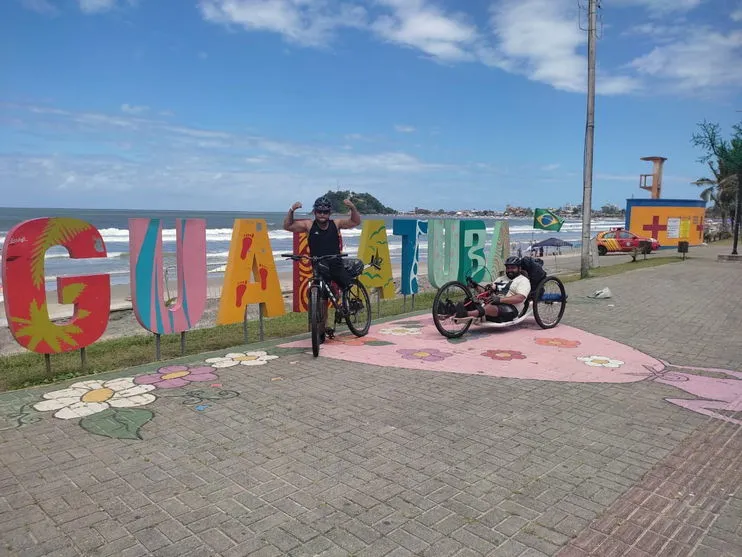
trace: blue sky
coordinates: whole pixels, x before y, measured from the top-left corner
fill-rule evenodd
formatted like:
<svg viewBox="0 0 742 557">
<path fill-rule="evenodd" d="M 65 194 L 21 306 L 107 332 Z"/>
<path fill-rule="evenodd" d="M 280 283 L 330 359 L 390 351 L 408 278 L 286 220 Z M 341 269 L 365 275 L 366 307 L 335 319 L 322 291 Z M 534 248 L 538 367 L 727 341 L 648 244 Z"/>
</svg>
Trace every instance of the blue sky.
<svg viewBox="0 0 742 557">
<path fill-rule="evenodd" d="M 295 199 L 307 204 L 330 187 L 370 192 L 400 211 L 419 206 L 433 209 L 502 208 L 507 204 L 550 206 L 581 202 L 585 115 L 586 53 L 585 13 L 580 14 L 575 0 L 4 0 L 0 6 L 0 206 L 244 210 L 286 210 Z M 689 139 L 702 119 L 719 122 L 727 133 L 742 114 L 742 0 L 603 0 L 598 59 L 593 207 L 612 202 L 623 206 L 627 197 L 648 197 L 638 186 L 638 176 L 652 169 L 640 156 L 667 156 L 663 197 L 695 198 L 699 192 L 688 183 L 707 173 Z"/>
</svg>

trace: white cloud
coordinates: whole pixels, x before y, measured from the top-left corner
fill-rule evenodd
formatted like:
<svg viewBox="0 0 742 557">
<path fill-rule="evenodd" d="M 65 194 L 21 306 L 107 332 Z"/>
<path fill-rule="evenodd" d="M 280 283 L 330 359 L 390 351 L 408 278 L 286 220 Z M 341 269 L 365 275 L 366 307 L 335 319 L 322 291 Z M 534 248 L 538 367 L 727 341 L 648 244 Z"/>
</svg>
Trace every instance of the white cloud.
<svg viewBox="0 0 742 557">
<path fill-rule="evenodd" d="M 84 192 L 88 204 L 131 206 L 150 198 L 152 192 L 162 192 L 162 199 L 171 198 L 170 193 L 177 191 L 177 203 L 181 206 L 224 208 L 234 206 L 235 201 L 248 201 L 262 211 L 285 205 L 287 192 L 307 192 L 309 198 L 338 180 L 352 183 L 354 188 L 380 193 L 387 204 L 404 197 L 403 193 L 414 180 L 423 180 L 427 185 L 446 182 L 461 169 L 455 166 L 426 161 L 405 152 L 365 149 L 349 152 L 343 144 L 295 143 L 269 137 L 175 125 L 163 120 L 139 116 L 70 111 L 46 106 L 32 106 L 2 103 L 0 107 L 9 117 L 4 122 L 44 139 L 38 152 L 44 153 L 43 142 L 50 139 L 55 148 L 47 155 L 0 152 L 0 182 L 17 184 L 14 202 L 24 203 L 41 195 L 49 204 L 62 203 L 76 192 Z M 62 139 L 91 146 L 86 154 L 60 151 L 56 146 Z M 471 180 L 481 179 L 488 173 L 480 168 Z"/>
<path fill-rule="evenodd" d="M 447 14 L 441 9 L 423 0 L 377 0 L 378 3 L 391 9 L 391 13 L 380 16 L 373 22 L 371 29 L 384 40 L 417 49 L 432 57 L 446 61 L 472 60 L 474 58 L 471 49 L 478 36 L 477 27 L 466 22 L 466 17 L 461 14 Z"/>
<path fill-rule="evenodd" d="M 59 9 L 54 5 L 47 0 L 22 0 L 22 4 L 25 8 L 36 12 L 43 15 L 50 16 L 55 16 L 60 14 Z"/>
<path fill-rule="evenodd" d="M 224 24 L 239 24 L 249 31 L 266 31 L 279 33 L 287 40 L 294 43 L 310 46 L 321 46 L 327 43 L 335 30 L 341 27 L 360 27 L 366 24 L 366 10 L 360 6 L 348 4 L 338 4 L 324 0 L 201 0 L 199 6 L 203 17 L 208 21 Z"/>
<path fill-rule="evenodd" d="M 523 74 L 533 81 L 542 82 L 564 91 L 581 92 L 586 89 L 587 77 L 587 58 L 578 52 L 587 41 L 586 33 L 580 30 L 576 22 L 577 12 L 576 5 L 557 0 L 523 0 L 516 2 L 503 0 L 492 6 L 491 21 L 493 31 L 498 40 L 497 48 L 502 58 L 489 62 L 510 72 Z M 596 88 L 603 94 L 619 94 L 631 92 L 639 88 L 638 80 L 628 76 L 612 76 L 603 74 L 598 76 Z"/>
<path fill-rule="evenodd" d="M 704 0 L 612 0 L 612 4 L 617 7 L 644 7 L 652 17 L 663 17 L 670 14 L 682 14 L 693 10 L 706 1 Z"/>
<path fill-rule="evenodd" d="M 494 0 L 490 7 L 489 25 L 478 25 L 471 17 L 445 7 L 465 5 L 449 0 L 375 0 L 362 7 L 359 0 L 200 0 L 201 13 L 207 21 L 229 25 L 236 24 L 249 31 L 277 32 L 288 41 L 305 46 L 326 47 L 340 28 L 352 28 L 370 33 L 383 41 L 416 50 L 440 62 L 477 62 L 545 84 L 561 91 L 583 93 L 587 86 L 586 33 L 578 24 L 581 11 L 573 0 Z M 721 85 L 737 85 L 739 72 L 727 71 L 738 63 L 736 32 L 718 27 L 712 30 L 702 29 L 684 19 L 685 15 L 702 6 L 706 0 L 614 0 L 611 25 L 615 25 L 617 9 L 624 8 L 651 20 L 618 29 L 612 37 L 641 35 L 653 50 L 624 63 L 618 62 L 612 67 L 607 66 L 599 49 L 596 87 L 598 94 L 610 95 L 665 92 L 697 94 L 716 78 Z M 742 6 L 729 15 L 734 21 L 742 19 Z M 666 87 L 657 87 L 656 79 L 661 79 Z M 709 64 L 701 59 L 708 54 Z"/>
<path fill-rule="evenodd" d="M 78 3 L 81 10 L 86 13 L 98 13 L 110 10 L 115 7 L 117 0 L 78 0 Z"/>
<path fill-rule="evenodd" d="M 442 165 L 426 163 L 408 154 L 399 152 L 391 152 L 368 154 L 360 154 L 325 152 L 321 150 L 316 152 L 315 156 L 308 159 L 310 163 L 331 169 L 360 173 L 378 171 L 412 173 L 436 170 L 446 167 Z"/>
<path fill-rule="evenodd" d="M 412 133 L 416 131 L 416 130 L 415 126 L 398 124 L 394 126 L 395 130 L 400 133 Z"/>
<path fill-rule="evenodd" d="M 742 86 L 742 72 L 735 70 L 742 67 L 742 31 L 731 31 L 727 33 L 711 28 L 686 26 L 677 39 L 656 47 L 650 52 L 631 61 L 629 65 L 639 73 L 650 77 L 665 90 L 679 90 L 683 92 L 703 94 L 719 92 L 722 88 Z"/>
<path fill-rule="evenodd" d="M 130 114 L 141 114 L 146 112 L 150 109 L 148 106 L 138 105 L 130 105 L 125 103 L 121 105 L 121 111 Z"/>
<path fill-rule="evenodd" d="M 730 17 L 733 21 L 738 22 L 742 22 L 742 3 L 740 3 L 739 7 L 734 11 L 730 14 Z"/>
</svg>

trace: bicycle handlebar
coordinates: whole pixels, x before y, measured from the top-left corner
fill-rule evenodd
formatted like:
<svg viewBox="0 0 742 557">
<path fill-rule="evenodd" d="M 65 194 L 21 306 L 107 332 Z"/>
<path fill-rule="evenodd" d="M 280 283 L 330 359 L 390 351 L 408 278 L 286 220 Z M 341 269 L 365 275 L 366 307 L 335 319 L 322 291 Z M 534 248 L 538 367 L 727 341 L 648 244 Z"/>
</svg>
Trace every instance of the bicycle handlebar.
<svg viewBox="0 0 742 557">
<path fill-rule="evenodd" d="M 338 254 L 334 254 L 321 256 L 312 256 L 304 254 L 281 254 L 281 257 L 289 258 L 295 261 L 306 259 L 314 262 L 326 259 L 339 258 L 346 257 L 349 255 L 346 253 L 342 253 Z"/>
</svg>

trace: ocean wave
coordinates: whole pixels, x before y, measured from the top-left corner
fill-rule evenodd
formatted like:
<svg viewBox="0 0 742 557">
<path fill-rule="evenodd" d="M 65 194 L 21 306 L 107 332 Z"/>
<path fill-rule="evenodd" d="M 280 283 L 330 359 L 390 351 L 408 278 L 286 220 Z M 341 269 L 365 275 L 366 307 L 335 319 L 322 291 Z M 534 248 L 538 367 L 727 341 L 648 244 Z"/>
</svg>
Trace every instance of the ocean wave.
<svg viewBox="0 0 742 557">
<path fill-rule="evenodd" d="M 103 228 L 98 231 L 106 243 L 129 243 L 129 230 L 120 228 Z M 206 242 L 230 242 L 232 238 L 233 228 L 207 228 L 206 233 Z M 605 230 L 623 224 L 622 220 L 599 219 L 591 221 L 591 230 Z M 510 234 L 541 233 L 551 233 L 553 232 L 535 229 L 530 225 L 510 225 Z M 289 240 L 293 239 L 293 233 L 280 229 L 268 231 L 268 235 L 271 240 Z M 561 231 L 577 232 L 582 230 L 582 221 L 566 221 L 563 225 Z M 164 243 L 174 243 L 176 239 L 176 229 L 167 228 L 162 230 L 162 238 Z M 352 229 L 344 229 L 341 233 L 343 237 L 359 237 L 363 229 L 359 227 Z M 487 226 L 486 230 L 490 235 L 494 229 L 494 226 Z M 386 230 L 389 236 L 393 236 L 391 225 Z M 5 242 L 5 236 L 0 236 L 0 246 Z"/>
<path fill-rule="evenodd" d="M 45 253 L 45 259 L 70 259 L 69 253 L 50 252 Z M 107 259 L 114 259 L 119 258 L 128 257 L 129 253 L 127 252 L 107 252 Z M 94 257 L 90 259 L 95 259 Z"/>
</svg>

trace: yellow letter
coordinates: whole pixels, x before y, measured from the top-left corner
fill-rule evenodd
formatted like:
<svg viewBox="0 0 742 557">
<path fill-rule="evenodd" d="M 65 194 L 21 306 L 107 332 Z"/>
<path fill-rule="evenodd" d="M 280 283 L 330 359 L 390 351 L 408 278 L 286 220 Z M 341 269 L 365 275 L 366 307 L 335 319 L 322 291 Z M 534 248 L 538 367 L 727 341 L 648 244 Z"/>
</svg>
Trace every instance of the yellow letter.
<svg viewBox="0 0 742 557">
<path fill-rule="evenodd" d="M 247 304 L 265 303 L 265 317 L 275 317 L 285 313 L 280 283 L 275 266 L 266 223 L 264 219 L 235 219 L 217 320 L 220 325 L 242 322 Z"/>
<path fill-rule="evenodd" d="M 358 279 L 368 288 L 381 288 L 381 298 L 394 298 L 395 290 L 389 253 L 387 235 L 384 220 L 364 220 L 358 251 L 358 256 L 367 266 L 373 260 L 380 266 L 380 270 L 369 266 Z"/>
</svg>

